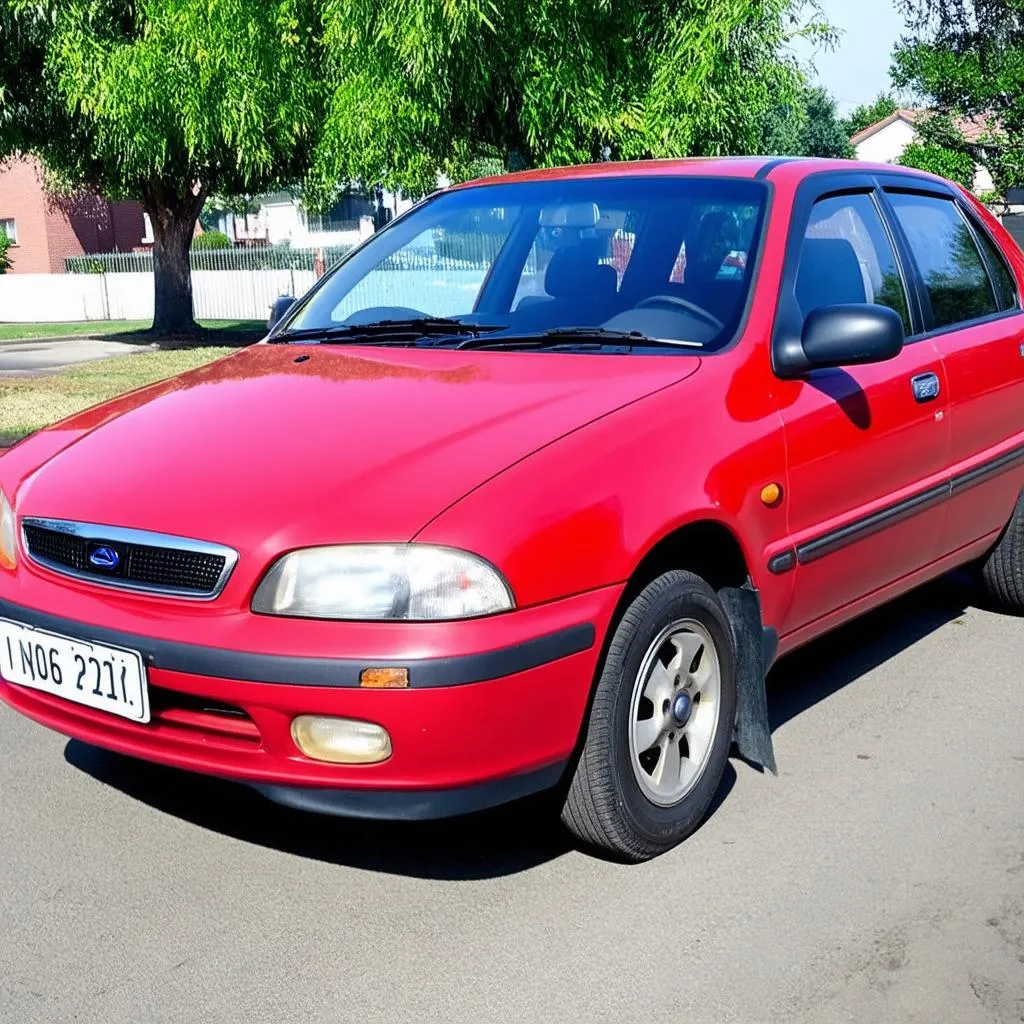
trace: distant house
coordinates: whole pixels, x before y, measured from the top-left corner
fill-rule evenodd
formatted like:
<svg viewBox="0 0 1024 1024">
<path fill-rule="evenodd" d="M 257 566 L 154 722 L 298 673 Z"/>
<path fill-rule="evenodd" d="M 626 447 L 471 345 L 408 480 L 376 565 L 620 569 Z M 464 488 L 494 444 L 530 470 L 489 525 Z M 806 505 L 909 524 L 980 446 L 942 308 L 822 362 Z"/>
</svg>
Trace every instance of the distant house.
<svg viewBox="0 0 1024 1024">
<path fill-rule="evenodd" d="M 355 244 L 412 204 L 391 193 L 383 192 L 376 197 L 354 190 L 341 196 L 331 209 L 319 216 L 309 213 L 298 198 L 284 191 L 254 198 L 249 214 L 225 212 L 218 217 L 217 228 L 239 245 L 290 245 L 296 249 Z"/>
<path fill-rule="evenodd" d="M 894 163 L 899 160 L 907 146 L 918 139 L 916 125 L 929 114 L 927 110 L 908 108 L 900 108 L 891 115 L 868 126 L 851 137 L 850 141 L 859 160 L 877 163 Z M 968 142 L 978 142 L 989 128 L 983 118 L 959 120 L 955 125 Z M 977 194 L 988 192 L 995 188 L 988 170 L 978 164 L 972 190 Z"/>
<path fill-rule="evenodd" d="M 142 206 L 135 202 L 112 202 L 93 193 L 83 193 L 76 197 L 55 199 L 45 193 L 43 168 L 35 158 L 13 158 L 0 164 L 0 228 L 5 231 L 12 243 L 9 253 L 13 273 L 64 273 L 66 257 L 118 251 L 130 252 L 148 242 Z"/>
</svg>

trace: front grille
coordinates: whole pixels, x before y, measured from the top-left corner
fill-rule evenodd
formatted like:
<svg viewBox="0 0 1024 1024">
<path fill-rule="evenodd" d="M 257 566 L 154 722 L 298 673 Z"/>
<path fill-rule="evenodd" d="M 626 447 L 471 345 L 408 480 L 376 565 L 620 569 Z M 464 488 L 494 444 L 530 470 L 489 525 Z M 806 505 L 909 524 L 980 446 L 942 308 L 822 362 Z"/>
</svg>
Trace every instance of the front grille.
<svg viewBox="0 0 1024 1024">
<path fill-rule="evenodd" d="M 86 567 L 85 557 L 86 541 L 82 538 L 49 530 L 34 526 L 26 525 L 24 531 L 27 548 L 32 557 L 66 566 L 77 571 L 84 571 Z"/>
<path fill-rule="evenodd" d="M 24 542 L 30 558 L 56 571 L 110 586 L 175 595 L 210 598 L 219 593 L 235 561 L 235 553 L 224 547 L 139 531 L 51 520 L 25 520 L 22 525 Z"/>
<path fill-rule="evenodd" d="M 198 592 L 211 592 L 215 587 L 225 566 L 225 558 L 221 556 L 141 546 L 129 547 L 127 577 L 138 582 L 194 590 Z"/>
</svg>

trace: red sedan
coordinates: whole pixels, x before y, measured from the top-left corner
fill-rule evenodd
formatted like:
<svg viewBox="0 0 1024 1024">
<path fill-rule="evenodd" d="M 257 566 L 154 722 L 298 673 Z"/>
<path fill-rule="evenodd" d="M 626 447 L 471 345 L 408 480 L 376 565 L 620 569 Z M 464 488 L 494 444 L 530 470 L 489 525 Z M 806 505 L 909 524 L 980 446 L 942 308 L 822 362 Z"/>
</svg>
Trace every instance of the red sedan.
<svg viewBox="0 0 1024 1024">
<path fill-rule="evenodd" d="M 823 161 L 742 159 L 599 165 L 479 181 L 434 195 L 361 246 L 277 321 L 265 342 L 189 374 L 138 391 L 39 432 L 0 458 L 0 697 L 16 710 L 65 734 L 126 754 L 245 782 L 290 806 L 356 816 L 414 818 L 463 813 L 552 787 L 561 792 L 564 823 L 586 843 L 629 860 L 664 852 L 696 828 L 713 800 L 733 741 L 747 758 L 773 768 L 763 678 L 775 657 L 953 567 L 976 562 L 992 597 L 1011 612 L 1024 612 L 1024 256 L 973 197 L 937 178 L 902 169 Z"/>
</svg>

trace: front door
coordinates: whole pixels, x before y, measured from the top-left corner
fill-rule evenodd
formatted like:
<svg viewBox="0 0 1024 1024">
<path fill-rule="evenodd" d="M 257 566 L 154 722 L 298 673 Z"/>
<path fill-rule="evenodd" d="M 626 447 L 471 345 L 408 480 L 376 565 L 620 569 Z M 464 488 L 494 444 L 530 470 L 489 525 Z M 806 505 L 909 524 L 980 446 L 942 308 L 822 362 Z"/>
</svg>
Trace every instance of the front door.
<svg viewBox="0 0 1024 1024">
<path fill-rule="evenodd" d="M 778 393 L 785 429 L 788 463 L 788 553 L 774 560 L 774 571 L 795 571 L 794 597 L 782 633 L 791 633 L 837 611 L 934 561 L 938 553 L 948 491 L 944 480 L 950 441 L 947 382 L 941 357 L 931 339 L 913 340 L 920 314 L 909 305 L 905 273 L 881 211 L 879 195 L 867 189 L 822 196 L 811 207 L 798 249 L 790 248 L 788 259 L 795 259 L 793 294 L 802 316 L 821 306 L 868 302 L 888 306 L 900 313 L 911 339 L 897 358 L 881 363 L 810 372 L 800 380 L 779 382 Z"/>
</svg>

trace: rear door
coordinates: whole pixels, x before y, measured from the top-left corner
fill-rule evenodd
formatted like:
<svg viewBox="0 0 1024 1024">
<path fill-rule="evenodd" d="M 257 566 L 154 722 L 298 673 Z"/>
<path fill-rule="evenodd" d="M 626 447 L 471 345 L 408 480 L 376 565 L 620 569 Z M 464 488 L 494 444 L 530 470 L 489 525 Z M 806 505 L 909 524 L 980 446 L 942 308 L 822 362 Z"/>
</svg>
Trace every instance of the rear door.
<svg viewBox="0 0 1024 1024">
<path fill-rule="evenodd" d="M 951 496 L 942 541 L 943 553 L 952 553 L 1004 528 L 1024 483 L 1024 321 L 1016 281 L 1005 258 L 980 217 L 957 193 L 937 185 L 934 190 L 886 188 L 886 198 L 914 260 L 916 282 L 929 336 L 943 359 L 949 386 L 951 438 L 950 460 Z"/>
<path fill-rule="evenodd" d="M 789 242 L 774 345 L 784 344 L 789 334 L 798 337 L 806 314 L 821 306 L 868 302 L 888 306 L 900 313 L 910 340 L 898 357 L 883 363 L 813 371 L 796 381 L 778 381 L 777 390 L 787 443 L 789 532 L 788 547 L 771 559 L 773 572 L 796 571 L 794 597 L 782 632 L 794 633 L 936 560 L 945 514 L 945 472 L 949 453 L 948 394 L 942 360 L 932 339 L 920 335 L 921 315 L 907 286 L 906 258 L 883 218 L 882 198 L 869 177 L 861 187 L 806 196 L 811 177 L 799 193 Z"/>
</svg>

